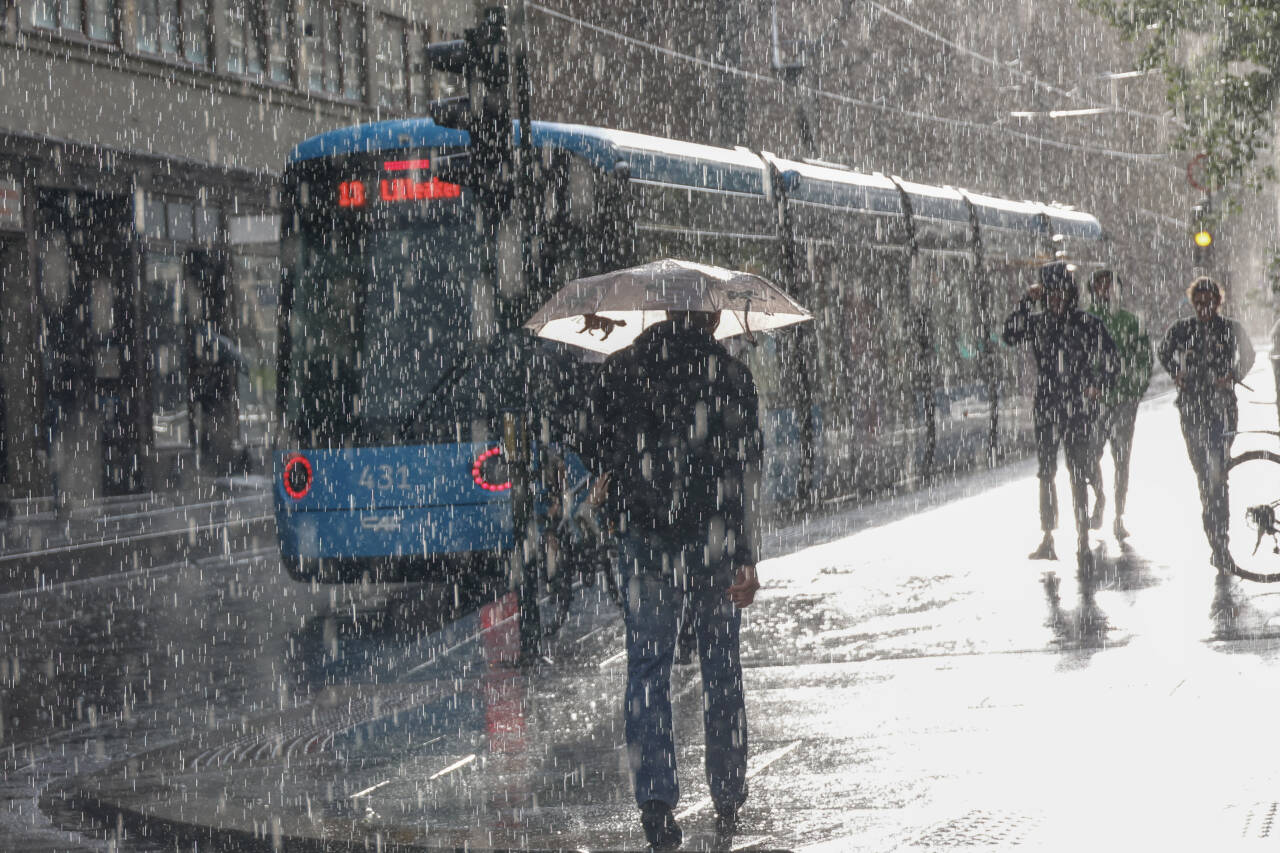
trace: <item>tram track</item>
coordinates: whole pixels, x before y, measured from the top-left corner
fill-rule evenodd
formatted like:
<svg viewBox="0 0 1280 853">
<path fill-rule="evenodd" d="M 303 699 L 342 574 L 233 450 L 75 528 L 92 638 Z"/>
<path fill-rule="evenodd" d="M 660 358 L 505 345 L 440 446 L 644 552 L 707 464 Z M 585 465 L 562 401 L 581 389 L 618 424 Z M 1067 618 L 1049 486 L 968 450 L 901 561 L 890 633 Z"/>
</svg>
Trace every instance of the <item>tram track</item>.
<svg viewBox="0 0 1280 853">
<path fill-rule="evenodd" d="M 182 561 L 221 556 L 245 543 L 253 543 L 248 550 L 264 547 L 261 543 L 274 537 L 274 515 L 259 512 L 251 515 L 238 516 L 174 526 L 159 530 L 147 530 L 55 546 L 0 555 L 0 595 L 27 590 L 37 590 L 86 579 L 141 570 Z"/>
</svg>

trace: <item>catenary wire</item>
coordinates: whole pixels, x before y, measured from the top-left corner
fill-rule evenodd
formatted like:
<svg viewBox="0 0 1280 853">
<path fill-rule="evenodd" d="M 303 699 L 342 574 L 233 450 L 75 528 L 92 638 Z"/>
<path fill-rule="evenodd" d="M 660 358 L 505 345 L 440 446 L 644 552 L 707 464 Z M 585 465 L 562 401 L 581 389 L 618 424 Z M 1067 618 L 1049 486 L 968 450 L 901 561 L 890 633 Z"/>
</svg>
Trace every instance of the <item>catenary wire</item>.
<svg viewBox="0 0 1280 853">
<path fill-rule="evenodd" d="M 1079 143 L 1073 143 L 1042 137 L 993 124 L 943 117 L 834 93 L 803 84 L 796 88 L 813 96 L 851 105 L 893 113 L 917 120 L 1011 136 L 1030 143 L 1135 161 L 1167 164 L 1170 154 L 1130 152 Z M 534 2 L 525 2 L 527 8 L 593 32 L 621 41 L 626 44 L 733 76 L 758 82 L 781 85 L 781 81 L 776 77 L 701 58 L 630 36 L 624 33 L 595 24 Z"/>
</svg>

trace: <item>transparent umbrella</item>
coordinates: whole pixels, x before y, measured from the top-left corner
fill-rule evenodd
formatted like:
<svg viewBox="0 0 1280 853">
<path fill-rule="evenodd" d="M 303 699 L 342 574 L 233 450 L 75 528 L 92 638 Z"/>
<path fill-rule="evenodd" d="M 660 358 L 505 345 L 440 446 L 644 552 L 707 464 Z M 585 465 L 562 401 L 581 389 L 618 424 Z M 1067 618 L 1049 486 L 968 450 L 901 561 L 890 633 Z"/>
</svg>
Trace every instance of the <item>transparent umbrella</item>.
<svg viewBox="0 0 1280 853">
<path fill-rule="evenodd" d="M 755 274 L 677 259 L 664 259 L 639 266 L 574 280 L 561 289 L 524 325 L 538 336 L 609 355 L 629 346 L 645 328 L 667 318 L 668 312 L 689 311 L 719 312 L 721 317 L 715 336 L 719 339 L 774 329 L 812 319 L 810 313 L 769 281 Z"/>
</svg>

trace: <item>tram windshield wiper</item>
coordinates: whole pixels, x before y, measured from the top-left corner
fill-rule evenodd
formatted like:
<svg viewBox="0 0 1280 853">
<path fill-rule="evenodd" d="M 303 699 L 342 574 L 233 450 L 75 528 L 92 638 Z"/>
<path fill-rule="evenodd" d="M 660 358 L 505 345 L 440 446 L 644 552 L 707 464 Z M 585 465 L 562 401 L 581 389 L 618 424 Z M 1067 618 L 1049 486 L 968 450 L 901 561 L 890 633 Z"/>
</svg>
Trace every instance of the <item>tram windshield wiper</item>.
<svg viewBox="0 0 1280 853">
<path fill-rule="evenodd" d="M 407 438 L 413 426 L 432 414 L 435 406 L 444 394 L 451 390 L 459 380 L 475 362 L 476 355 L 493 348 L 494 341 L 481 346 L 470 344 L 466 345 L 458 356 L 419 400 L 413 406 L 400 424 L 399 433 L 401 438 Z"/>
</svg>

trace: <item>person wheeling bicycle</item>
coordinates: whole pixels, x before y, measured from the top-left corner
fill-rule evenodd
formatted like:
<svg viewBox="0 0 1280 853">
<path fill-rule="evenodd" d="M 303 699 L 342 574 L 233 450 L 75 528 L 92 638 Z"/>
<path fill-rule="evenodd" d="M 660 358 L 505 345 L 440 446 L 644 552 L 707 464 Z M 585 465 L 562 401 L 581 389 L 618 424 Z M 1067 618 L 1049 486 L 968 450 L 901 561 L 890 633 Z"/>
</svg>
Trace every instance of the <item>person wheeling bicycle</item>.
<svg viewBox="0 0 1280 853">
<path fill-rule="evenodd" d="M 1039 283 L 1032 285 L 1006 320 L 1002 338 L 1007 345 L 1030 343 L 1038 371 L 1033 410 L 1040 493 L 1040 515 L 1043 538 L 1030 559 L 1057 559 L 1052 534 L 1057 525 L 1056 469 L 1059 444 L 1063 446 L 1070 480 L 1077 537 L 1077 558 L 1082 569 L 1088 558 L 1088 480 L 1094 469 L 1094 436 L 1101 414 L 1101 399 L 1114 383 L 1120 365 L 1115 345 L 1101 320 L 1077 308 L 1078 292 L 1073 273 L 1065 262 L 1055 261 L 1039 268 Z M 1045 310 L 1035 312 L 1031 309 L 1042 298 Z"/>
<path fill-rule="evenodd" d="M 1202 508 L 1202 524 L 1211 549 L 1210 563 L 1224 575 L 1237 569 L 1229 551 L 1229 501 L 1227 471 L 1231 446 L 1238 424 L 1238 406 L 1234 387 L 1251 369 L 1256 355 L 1244 329 L 1238 322 L 1221 317 L 1218 313 L 1226 293 L 1214 279 L 1203 276 L 1194 280 L 1186 292 L 1196 316 L 1179 320 L 1168 329 L 1159 347 L 1158 358 L 1177 386 L 1177 406 L 1190 462 L 1195 472 Z"/>
</svg>

